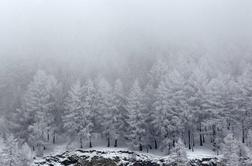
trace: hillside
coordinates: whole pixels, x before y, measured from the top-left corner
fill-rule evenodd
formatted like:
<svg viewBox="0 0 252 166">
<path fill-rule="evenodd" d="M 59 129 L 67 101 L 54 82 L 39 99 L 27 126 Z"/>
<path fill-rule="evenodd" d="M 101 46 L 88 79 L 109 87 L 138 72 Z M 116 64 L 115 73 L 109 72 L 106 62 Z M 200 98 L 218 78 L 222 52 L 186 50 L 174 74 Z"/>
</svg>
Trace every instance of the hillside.
<svg viewBox="0 0 252 166">
<path fill-rule="evenodd" d="M 33 166 L 72 166 L 111 166 L 160 166 L 158 165 L 167 166 L 174 166 L 178 165 L 171 156 L 161 156 L 150 154 L 130 151 L 126 149 L 118 149 L 96 148 L 98 149 L 78 150 L 71 152 L 67 151 L 61 154 L 48 156 L 43 158 L 35 159 Z M 220 165 L 219 159 L 212 157 L 207 157 L 207 158 L 189 159 L 187 163 L 188 166 L 209 166 Z"/>
</svg>

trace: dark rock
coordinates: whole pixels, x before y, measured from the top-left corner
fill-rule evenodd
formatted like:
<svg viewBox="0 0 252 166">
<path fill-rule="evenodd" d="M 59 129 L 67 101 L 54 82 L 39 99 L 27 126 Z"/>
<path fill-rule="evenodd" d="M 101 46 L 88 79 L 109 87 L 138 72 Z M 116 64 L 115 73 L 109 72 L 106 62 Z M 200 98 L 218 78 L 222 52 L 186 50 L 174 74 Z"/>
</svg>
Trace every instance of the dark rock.
<svg viewBox="0 0 252 166">
<path fill-rule="evenodd" d="M 62 161 L 61 164 L 65 165 L 66 166 L 73 164 L 76 164 L 77 163 L 79 159 L 78 160 L 79 157 L 75 155 L 67 157 L 67 159 Z"/>
<path fill-rule="evenodd" d="M 200 159 L 197 159 L 191 160 L 188 162 L 188 166 L 221 166 L 224 164 L 220 164 L 222 163 L 216 158 L 204 158 Z"/>
<path fill-rule="evenodd" d="M 36 166 L 54 166 L 57 162 L 57 164 L 61 164 L 63 166 L 67 166 L 71 165 L 76 166 L 127 166 L 131 165 L 136 166 L 178 166 L 178 164 L 176 163 L 166 163 L 169 162 L 162 158 L 158 159 L 153 159 L 153 160 L 144 154 L 132 152 L 130 151 L 119 151 L 111 152 L 112 151 L 105 152 L 107 151 L 91 150 L 87 151 L 83 150 L 77 150 L 78 153 L 72 152 L 74 153 L 66 152 L 60 155 L 44 157 L 44 161 L 36 162 L 34 162 Z M 225 166 L 221 164 L 220 163 L 217 158 L 204 158 L 202 159 L 195 159 L 188 162 L 185 166 Z M 111 157 L 106 157 L 107 155 Z"/>
</svg>

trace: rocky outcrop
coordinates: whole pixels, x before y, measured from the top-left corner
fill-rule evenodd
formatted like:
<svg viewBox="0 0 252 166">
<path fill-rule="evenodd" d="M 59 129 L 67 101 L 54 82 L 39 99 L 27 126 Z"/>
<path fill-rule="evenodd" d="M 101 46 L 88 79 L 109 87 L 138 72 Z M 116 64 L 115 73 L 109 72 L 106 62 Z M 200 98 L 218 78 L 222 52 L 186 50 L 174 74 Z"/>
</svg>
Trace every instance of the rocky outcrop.
<svg viewBox="0 0 252 166">
<path fill-rule="evenodd" d="M 187 166 L 224 166 L 224 165 L 221 161 L 216 158 L 204 158 L 200 159 L 196 159 L 188 161 Z"/>
<path fill-rule="evenodd" d="M 33 166 L 178 166 L 178 164 L 171 160 L 169 156 L 165 157 L 159 157 L 147 154 L 140 153 L 129 151 L 125 151 L 121 150 L 117 151 L 110 151 L 90 150 L 86 151 L 82 150 L 78 150 L 73 152 L 66 152 L 60 155 L 51 156 L 43 157 L 45 158 L 35 160 Z M 215 158 L 205 158 L 201 159 L 197 159 L 189 161 L 185 166 L 224 166 Z"/>
</svg>

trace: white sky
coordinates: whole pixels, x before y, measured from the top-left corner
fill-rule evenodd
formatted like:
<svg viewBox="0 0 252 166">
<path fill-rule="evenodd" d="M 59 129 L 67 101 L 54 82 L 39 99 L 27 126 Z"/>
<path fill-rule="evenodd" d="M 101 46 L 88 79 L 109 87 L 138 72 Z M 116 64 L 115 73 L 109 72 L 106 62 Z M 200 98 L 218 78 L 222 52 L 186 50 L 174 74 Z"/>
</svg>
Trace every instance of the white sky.
<svg viewBox="0 0 252 166">
<path fill-rule="evenodd" d="M 0 0 L 0 56 L 24 56 L 31 57 L 52 56 L 65 59 L 75 59 L 84 58 L 84 60 L 90 59 L 94 62 L 110 59 L 115 59 L 134 52 L 140 52 L 150 46 L 156 46 L 166 50 L 168 43 L 185 44 L 189 44 L 199 43 L 208 47 L 212 45 L 217 45 L 221 43 L 238 43 L 247 44 L 252 42 L 252 0 Z"/>
</svg>

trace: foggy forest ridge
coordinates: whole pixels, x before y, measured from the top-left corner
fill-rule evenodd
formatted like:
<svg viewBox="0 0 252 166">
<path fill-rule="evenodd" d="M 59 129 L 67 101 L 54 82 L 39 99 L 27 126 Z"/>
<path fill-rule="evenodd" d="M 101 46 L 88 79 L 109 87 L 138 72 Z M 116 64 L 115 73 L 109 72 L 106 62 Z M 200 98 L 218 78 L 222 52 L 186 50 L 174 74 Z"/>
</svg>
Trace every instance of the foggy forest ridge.
<svg viewBox="0 0 252 166">
<path fill-rule="evenodd" d="M 35 165 L 59 149 L 61 154 L 69 150 L 69 154 L 74 154 L 76 149 L 84 150 L 90 148 L 99 151 L 101 146 L 117 151 L 121 148 L 127 153 L 151 154 L 159 154 L 166 157 L 168 162 L 184 166 L 191 162 L 190 155 L 200 159 L 200 153 L 207 154 L 209 158 L 228 166 L 248 166 L 252 164 L 252 24 L 252 1 L 246 0 L 70 0 L 0 0 L 0 165 Z"/>
</svg>

